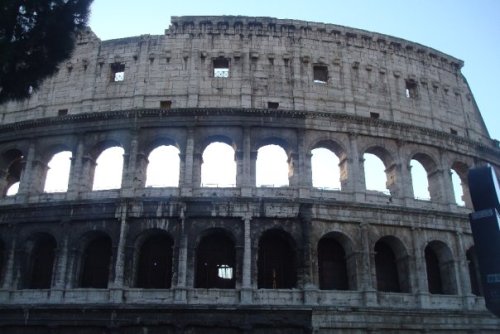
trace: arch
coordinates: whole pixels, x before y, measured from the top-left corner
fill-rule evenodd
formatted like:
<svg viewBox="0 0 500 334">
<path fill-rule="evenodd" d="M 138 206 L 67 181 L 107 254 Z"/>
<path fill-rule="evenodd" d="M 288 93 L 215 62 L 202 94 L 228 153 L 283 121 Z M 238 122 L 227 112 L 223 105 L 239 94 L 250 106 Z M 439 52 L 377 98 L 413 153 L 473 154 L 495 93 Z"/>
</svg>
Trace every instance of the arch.
<svg viewBox="0 0 500 334">
<path fill-rule="evenodd" d="M 196 251 L 196 261 L 195 284 L 195 288 L 210 288 L 231 289 L 235 288 L 236 254 L 234 241 L 223 231 L 217 229 L 211 231 L 200 240 Z"/>
<path fill-rule="evenodd" d="M 153 149 L 148 156 L 148 164 L 146 172 L 146 187 L 179 187 L 180 167 L 180 151 L 176 146 L 170 145 L 160 145 Z"/>
<path fill-rule="evenodd" d="M 351 263 L 347 260 L 348 254 L 352 253 L 351 243 L 345 235 L 335 232 L 323 236 L 318 243 L 317 251 L 318 257 L 319 288 L 323 290 L 347 290 L 355 288 L 355 263 Z M 345 247 L 346 244 L 350 246 Z"/>
<path fill-rule="evenodd" d="M 3 180 L 0 180 L 1 191 L 1 195 L 13 196 L 13 195 L 17 194 L 21 177 L 23 166 L 22 162 L 24 158 L 23 154 L 20 150 L 16 149 L 11 149 L 4 152 L 1 157 L 1 162 L 2 170 L 6 172 Z"/>
<path fill-rule="evenodd" d="M 479 270 L 479 264 L 478 266 L 477 255 L 473 246 L 466 251 L 466 256 L 468 264 L 468 269 L 471 287 L 471 291 L 473 295 L 479 296 L 483 296 L 482 289 L 481 278 Z"/>
<path fill-rule="evenodd" d="M 414 196 L 416 199 L 431 200 L 439 199 L 441 194 L 439 174 L 434 172 L 437 170 L 437 165 L 434 158 L 432 158 L 428 153 L 416 152 L 412 157 L 410 162 L 412 182 L 413 182 Z"/>
<path fill-rule="evenodd" d="M 341 190 L 341 178 L 340 161 L 338 155 L 328 148 L 322 147 L 321 146 L 311 150 L 311 159 L 312 181 L 313 187 L 319 188 L 334 189 Z"/>
<path fill-rule="evenodd" d="M 79 286 L 83 288 L 107 288 L 109 279 L 112 250 L 112 244 L 111 239 L 108 235 L 99 233 L 89 240 L 86 245 L 82 254 L 81 265 L 80 282 Z"/>
<path fill-rule="evenodd" d="M 201 166 L 201 187 L 236 187 L 236 175 L 237 169 L 235 159 L 235 151 L 232 146 L 224 142 L 216 141 L 207 145 L 203 152 L 202 157 L 203 162 Z"/>
<path fill-rule="evenodd" d="M 297 283 L 297 261 L 295 248 L 295 244 L 289 234 L 281 230 L 273 229 L 263 233 L 259 240 L 257 268 L 258 272 L 258 288 L 273 289 L 291 289 L 295 287 Z"/>
<path fill-rule="evenodd" d="M 402 242 L 397 238 L 393 236 L 386 236 L 379 239 L 375 244 L 374 250 L 375 252 L 375 262 L 376 274 L 377 290 L 385 292 L 410 292 L 409 266 L 408 259 L 408 254 Z"/>
<path fill-rule="evenodd" d="M 431 241 L 425 248 L 424 253 L 426 265 L 428 291 L 432 294 L 456 294 L 457 290 L 454 265 L 453 256 L 448 246 L 444 243 L 440 241 Z"/>
<path fill-rule="evenodd" d="M 422 164 L 416 159 L 412 159 L 410 162 L 413 193 L 415 199 L 424 200 L 430 200 L 431 198 L 429 190 L 429 183 L 427 175 L 427 172 Z"/>
<path fill-rule="evenodd" d="M 160 231 L 155 231 L 144 240 L 139 248 L 136 287 L 143 288 L 166 289 L 171 287 L 172 276 L 173 240 L 166 232 Z"/>
<path fill-rule="evenodd" d="M 54 154 L 48 163 L 48 168 L 47 174 L 45 179 L 44 192 L 50 193 L 57 192 L 66 192 L 68 188 L 68 184 L 70 175 L 72 152 L 70 151 L 61 151 Z"/>
<path fill-rule="evenodd" d="M 96 164 L 94 172 L 94 177 L 92 190 L 99 190 L 118 189 L 121 187 L 123 168 L 123 161 L 124 149 L 119 146 L 112 146 L 105 149 L 101 152 L 96 160 Z"/>
<path fill-rule="evenodd" d="M 57 244 L 53 236 L 47 233 L 40 233 L 29 239 L 32 239 L 28 242 L 29 252 L 29 264 L 26 283 L 27 283 L 27 288 L 32 289 L 48 289 L 51 287 L 55 260 L 55 255 Z"/>
<path fill-rule="evenodd" d="M 290 166 L 288 156 L 284 148 L 281 146 L 273 144 L 268 144 L 259 148 L 257 152 L 256 171 L 256 187 L 269 186 L 274 187 L 289 186 L 289 177 L 291 174 Z"/>
<path fill-rule="evenodd" d="M 363 154 L 363 160 L 365 180 L 365 184 L 366 190 L 378 191 L 383 193 L 390 194 L 390 192 L 387 186 L 388 180 L 386 172 L 386 166 L 383 160 L 376 154 L 368 151 Z"/>
<path fill-rule="evenodd" d="M 466 206 L 466 204 L 470 206 L 469 189 L 467 175 L 469 168 L 466 164 L 461 162 L 455 161 L 452 165 L 450 170 L 455 203 L 460 206 Z"/>
</svg>

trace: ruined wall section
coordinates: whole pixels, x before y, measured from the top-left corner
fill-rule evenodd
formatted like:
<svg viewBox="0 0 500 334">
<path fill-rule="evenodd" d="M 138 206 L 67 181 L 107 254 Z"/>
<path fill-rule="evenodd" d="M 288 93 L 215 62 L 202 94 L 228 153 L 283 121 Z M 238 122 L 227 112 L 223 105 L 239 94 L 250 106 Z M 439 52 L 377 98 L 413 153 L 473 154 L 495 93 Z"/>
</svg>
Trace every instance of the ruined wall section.
<svg viewBox="0 0 500 334">
<path fill-rule="evenodd" d="M 60 66 L 59 73 L 45 82 L 39 91 L 27 101 L 0 105 L 1 123 L 9 123 L 29 119 L 56 116 L 66 111 L 70 114 L 142 108 L 193 107 L 273 108 L 347 114 L 405 123 L 454 134 L 476 141 L 488 142 L 488 134 L 468 86 L 460 71 L 462 61 L 424 46 L 393 37 L 335 25 L 266 18 L 228 17 L 173 17 L 171 25 L 164 36 L 142 36 L 101 42 L 91 31 L 82 35 L 72 58 Z M 213 72 L 215 59 L 224 59 L 228 62 L 229 78 L 215 78 Z M 314 69 L 319 66 L 327 69 L 328 80 L 323 83 L 314 81 Z M 113 77 L 116 65 L 123 66 L 124 80 L 114 81 Z"/>
</svg>

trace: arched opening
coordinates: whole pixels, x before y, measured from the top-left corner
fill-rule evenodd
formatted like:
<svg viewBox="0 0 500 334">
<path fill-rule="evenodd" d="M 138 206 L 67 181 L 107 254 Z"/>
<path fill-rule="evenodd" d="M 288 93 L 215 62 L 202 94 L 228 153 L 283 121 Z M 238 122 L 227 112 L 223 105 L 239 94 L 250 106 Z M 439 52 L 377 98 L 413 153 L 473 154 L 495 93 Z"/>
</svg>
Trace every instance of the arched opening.
<svg viewBox="0 0 500 334">
<path fill-rule="evenodd" d="M 415 199 L 424 200 L 430 200 L 431 198 L 429 190 L 428 174 L 422 163 L 415 159 L 412 159 L 410 162 L 412 184 L 414 196 Z"/>
<path fill-rule="evenodd" d="M 22 164 L 23 156 L 22 152 L 16 149 L 12 149 L 7 151 L 2 154 L 2 166 L 5 166 L 6 174 L 4 180 L 0 183 L 2 194 L 8 196 L 12 196 L 16 195 L 19 189 L 20 181 L 22 170 Z"/>
<path fill-rule="evenodd" d="M 346 253 L 343 246 L 336 240 L 332 237 L 323 237 L 318 244 L 318 258 L 319 286 L 321 290 L 349 290 L 349 285 L 348 272 L 346 258 Z"/>
<path fill-rule="evenodd" d="M 321 147 L 312 150 L 311 163 L 313 187 L 334 190 L 340 190 L 341 188 L 340 176 L 339 159 L 335 153 L 326 148 Z"/>
<path fill-rule="evenodd" d="M 297 282 L 296 255 L 294 248 L 291 243 L 291 238 L 287 233 L 277 230 L 271 230 L 264 233 L 259 240 L 258 257 L 258 288 L 273 289 L 290 289 L 295 287 Z"/>
<path fill-rule="evenodd" d="M 428 291 L 432 294 L 456 294 L 456 282 L 454 276 L 454 269 L 453 258 L 450 250 L 444 243 L 437 241 L 431 241 L 426 247 L 424 251 L 427 275 Z"/>
<path fill-rule="evenodd" d="M 271 144 L 260 147 L 257 152 L 256 171 L 256 187 L 274 187 L 289 186 L 289 178 L 290 170 L 288 161 L 288 157 L 285 151 L 281 146 Z"/>
<path fill-rule="evenodd" d="M 450 170 L 451 175 L 453 190 L 454 195 L 455 203 L 460 206 L 465 206 L 464 195 L 464 187 L 462 186 L 462 182 L 461 178 L 457 172 L 453 169 Z"/>
<path fill-rule="evenodd" d="M 70 173 L 72 153 L 71 151 L 65 151 L 54 154 L 48 164 L 48 169 L 45 181 L 44 192 L 50 193 L 59 192 L 66 192 L 68 188 L 68 184 Z"/>
<path fill-rule="evenodd" d="M 139 252 L 139 259 L 137 269 L 137 287 L 144 288 L 167 289 L 171 287 L 172 271 L 173 241 L 167 234 L 158 234 L 148 237 L 143 243 Z"/>
<path fill-rule="evenodd" d="M 389 292 L 403 292 L 400 283 L 400 277 L 396 257 L 392 248 L 385 240 L 379 240 L 375 245 L 374 249 L 375 251 L 375 260 L 377 288 L 378 291 Z"/>
<path fill-rule="evenodd" d="M 483 296 L 482 289 L 481 280 L 477 258 L 476 252 L 474 247 L 470 247 L 466 252 L 466 256 L 468 263 L 468 268 L 472 293 L 477 296 Z"/>
<path fill-rule="evenodd" d="M 235 263 L 236 265 L 235 246 L 233 240 L 222 232 L 213 232 L 200 240 L 196 253 L 196 263 L 195 288 L 210 288 L 231 289 L 235 288 Z"/>
<path fill-rule="evenodd" d="M 378 191 L 387 194 L 391 194 L 387 187 L 387 176 L 385 170 L 386 169 L 383 161 L 376 155 L 372 153 L 364 153 L 363 157 L 364 161 L 364 166 L 365 182 L 366 190 Z"/>
<path fill-rule="evenodd" d="M 146 187 L 178 187 L 179 183 L 180 167 L 180 159 L 179 154 L 180 152 L 178 148 L 172 145 L 161 145 L 152 150 L 148 157 L 148 164 L 146 174 Z"/>
<path fill-rule="evenodd" d="M 107 288 L 108 284 L 111 258 L 111 239 L 107 236 L 99 236 L 88 242 L 83 253 L 80 287 L 85 288 Z"/>
<path fill-rule="evenodd" d="M 57 247 L 55 239 L 51 236 L 47 234 L 42 234 L 35 239 L 31 252 L 30 259 L 29 277 L 27 285 L 29 289 L 48 289 L 51 287 L 53 272 L 56 247 Z"/>
<path fill-rule="evenodd" d="M 106 149 L 100 154 L 96 161 L 96 165 L 94 175 L 93 190 L 99 190 L 118 189 L 121 187 L 123 167 L 123 159 L 124 149 L 118 146 L 114 146 Z"/>
<path fill-rule="evenodd" d="M 236 170 L 235 153 L 234 148 L 227 144 L 222 142 L 215 142 L 208 145 L 203 152 L 202 158 L 203 162 L 201 166 L 201 187 L 236 187 Z"/>
</svg>

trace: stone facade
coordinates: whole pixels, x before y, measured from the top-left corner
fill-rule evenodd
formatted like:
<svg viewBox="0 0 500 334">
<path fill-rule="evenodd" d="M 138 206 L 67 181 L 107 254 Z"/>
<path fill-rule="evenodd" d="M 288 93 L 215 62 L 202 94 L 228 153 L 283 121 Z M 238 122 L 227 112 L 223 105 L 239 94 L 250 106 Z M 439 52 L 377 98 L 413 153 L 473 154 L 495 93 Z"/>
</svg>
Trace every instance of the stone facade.
<svg viewBox="0 0 500 334">
<path fill-rule="evenodd" d="M 18 193 L 0 198 L 0 332 L 5 333 L 472 333 L 498 333 L 500 321 L 487 312 L 478 285 L 468 215 L 470 211 L 466 175 L 468 168 L 488 163 L 500 168 L 499 143 L 490 139 L 467 82 L 460 72 L 462 61 L 424 46 L 389 36 L 328 24 L 251 17 L 174 17 L 164 36 L 142 36 L 101 42 L 91 31 L 81 34 L 74 55 L 26 101 L 0 105 L 0 191 L 4 196 L 11 185 L 19 181 Z M 234 148 L 237 173 L 234 187 L 201 187 L 202 153 L 213 142 L 223 142 Z M 149 153 L 162 144 L 175 146 L 180 152 L 180 177 L 178 187 L 145 187 Z M 280 145 L 288 155 L 289 187 L 256 187 L 257 150 L 267 144 Z M 121 188 L 91 191 L 97 158 L 104 150 L 117 145 L 125 150 Z M 339 157 L 341 191 L 312 187 L 311 150 L 320 147 L 329 149 Z M 68 191 L 43 192 L 50 158 L 60 151 L 72 152 Z M 384 162 L 388 192 L 366 190 L 363 154 L 372 152 Z M 415 199 L 412 186 L 410 160 L 420 161 L 428 175 L 430 200 Z M 146 252 L 166 269 L 166 280 L 156 283 L 147 282 Z M 466 206 L 456 205 L 450 170 L 460 175 Z M 213 259 L 218 267 L 231 272 L 213 276 L 207 268 Z"/>
</svg>

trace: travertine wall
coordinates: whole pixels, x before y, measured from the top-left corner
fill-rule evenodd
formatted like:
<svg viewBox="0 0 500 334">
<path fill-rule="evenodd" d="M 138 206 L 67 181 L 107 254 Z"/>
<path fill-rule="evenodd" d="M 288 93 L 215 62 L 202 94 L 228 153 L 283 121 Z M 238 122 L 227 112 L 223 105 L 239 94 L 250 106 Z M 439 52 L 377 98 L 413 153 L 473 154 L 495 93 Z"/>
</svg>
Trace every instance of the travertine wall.
<svg viewBox="0 0 500 334">
<path fill-rule="evenodd" d="M 499 329 L 500 322 L 485 311 L 483 298 L 473 288 L 473 260 L 468 256 L 473 246 L 467 216 L 470 209 L 465 173 L 469 167 L 490 163 L 500 167 L 500 149 L 489 137 L 460 68 L 462 62 L 435 50 L 396 38 L 334 25 L 265 18 L 229 17 L 174 17 L 165 36 L 144 36 L 101 42 L 90 31 L 81 36 L 72 58 L 27 101 L 0 105 L 0 319 L 0 331 L 8 333 L 49 332 L 116 333 L 434 333 L 492 333 Z M 235 244 L 234 289 L 197 289 L 195 280 L 199 240 L 212 233 L 224 234 Z M 292 289 L 259 289 L 259 246 L 268 231 L 287 236 L 298 280 Z M 163 233 L 173 240 L 172 285 L 165 289 L 137 288 L 138 254 L 146 238 Z M 207 188 L 201 185 L 202 153 L 208 144 L 219 141 L 234 147 L 237 170 L 235 187 Z M 150 151 L 161 144 L 175 145 L 181 153 L 179 187 L 145 188 L 145 175 Z M 318 244 L 325 238 L 335 239 L 344 249 L 349 285 L 347 290 L 320 289 Z M 278 188 L 256 187 L 257 150 L 268 143 L 284 147 L 290 167 L 289 186 Z M 108 236 L 112 245 L 107 288 L 82 288 L 81 277 L 85 248 L 95 236 Z M 96 159 L 105 147 L 120 146 L 125 150 L 121 189 L 91 191 Z M 342 190 L 314 189 L 311 179 L 311 151 L 318 147 L 330 148 L 340 159 Z M 42 234 L 55 240 L 54 263 L 49 288 L 29 288 L 30 265 L 34 261 L 33 246 Z M 71 174 L 67 193 L 44 193 L 43 188 L 50 158 L 64 149 L 72 152 Z M 394 252 L 402 291 L 389 292 L 379 289 L 375 249 L 381 241 Z M 366 190 L 363 154 L 369 152 L 381 157 L 386 169 L 388 194 Z M 432 198 L 426 202 L 413 197 L 410 160 L 418 159 L 427 171 Z M 439 257 L 444 287 L 442 293 L 430 293 L 426 247 L 433 247 Z M 455 204 L 450 173 L 451 168 L 461 176 L 466 207 Z M 214 59 L 228 61 L 228 78 L 214 78 Z M 314 82 L 314 66 L 327 70 L 327 82 Z M 117 65 L 124 66 L 124 81 L 114 81 L 112 74 Z M 3 197 L 7 187 L 19 179 L 19 193 Z M 18 163 L 19 175 L 10 167 Z"/>
</svg>

